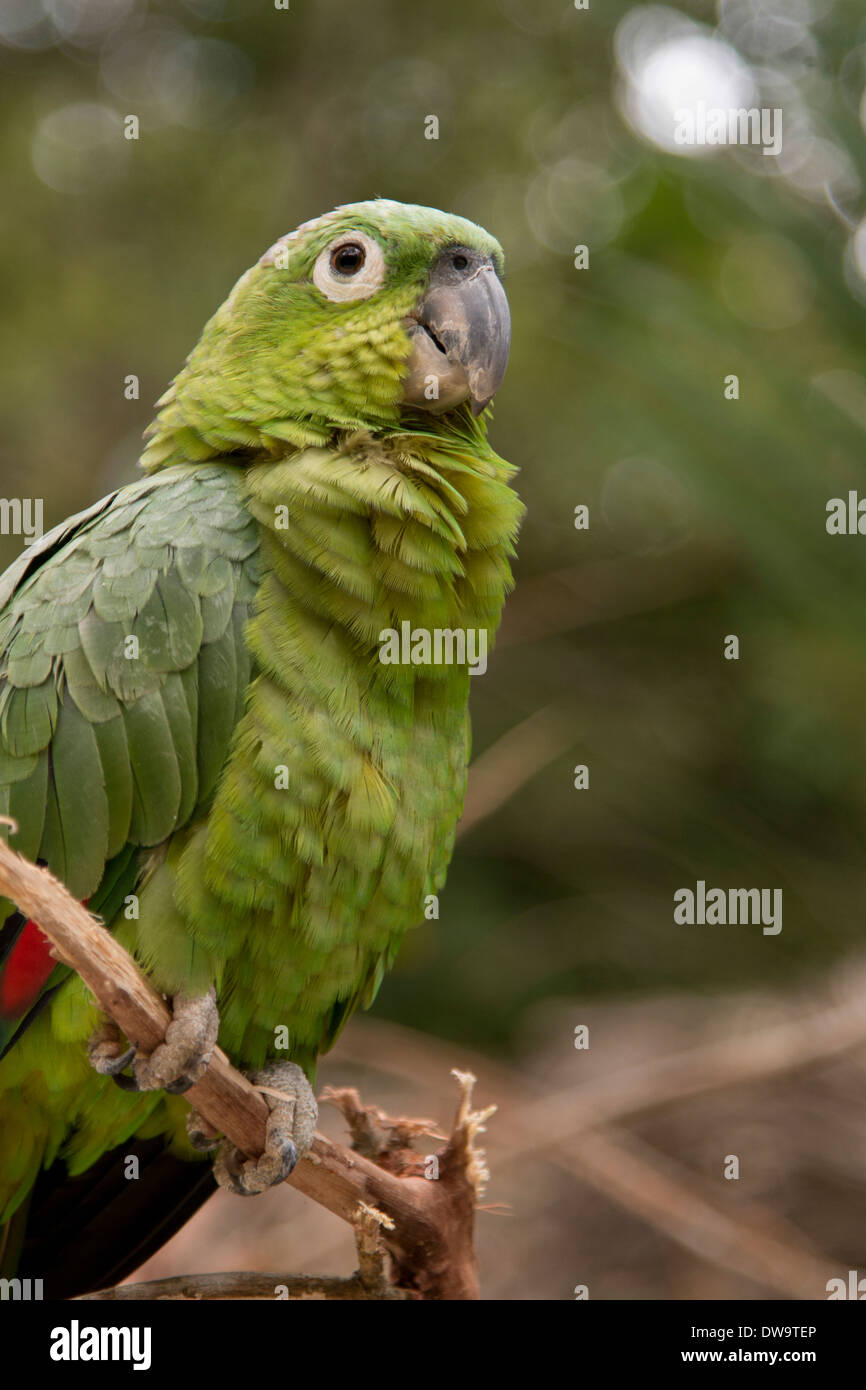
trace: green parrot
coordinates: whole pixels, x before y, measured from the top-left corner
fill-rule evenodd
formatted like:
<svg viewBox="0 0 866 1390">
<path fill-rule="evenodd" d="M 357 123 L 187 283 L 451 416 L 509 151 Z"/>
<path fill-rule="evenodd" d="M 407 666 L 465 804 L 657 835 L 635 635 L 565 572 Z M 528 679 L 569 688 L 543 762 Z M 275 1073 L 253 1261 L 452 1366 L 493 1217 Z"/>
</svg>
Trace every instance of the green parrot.
<svg viewBox="0 0 866 1390">
<path fill-rule="evenodd" d="M 313 1139 L 315 1065 L 357 1005 L 370 1005 L 406 931 L 443 886 L 463 801 L 469 745 L 470 654 L 493 639 L 507 590 L 522 507 L 510 483 L 515 471 L 487 445 L 487 407 L 504 375 L 511 333 L 500 245 L 476 224 L 433 209 L 381 199 L 340 207 L 280 238 L 239 281 L 159 403 L 141 461 L 145 474 L 33 543 L 0 580 L 0 812 L 17 823 L 11 846 L 50 870 L 111 929 L 174 1007 L 173 1038 L 147 1058 L 102 1018 L 78 977 L 52 960 L 37 926 L 0 902 L 0 1269 L 42 1279 L 46 1297 L 64 1297 L 119 1281 L 159 1247 L 220 1183 L 243 1194 L 282 1180 Z M 258 1084 L 268 1084 L 274 1124 L 265 1156 L 250 1161 L 223 1143 L 213 1164 L 181 1093 L 206 1067 L 219 1028 L 220 1047 Z"/>
</svg>

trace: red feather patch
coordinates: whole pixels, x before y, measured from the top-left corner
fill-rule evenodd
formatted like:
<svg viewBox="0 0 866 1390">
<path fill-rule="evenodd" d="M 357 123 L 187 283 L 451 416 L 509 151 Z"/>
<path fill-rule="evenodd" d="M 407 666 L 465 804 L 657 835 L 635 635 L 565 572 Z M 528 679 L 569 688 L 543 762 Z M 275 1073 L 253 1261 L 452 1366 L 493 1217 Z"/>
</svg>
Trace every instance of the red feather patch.
<svg viewBox="0 0 866 1390">
<path fill-rule="evenodd" d="M 19 1017 L 34 1003 L 57 964 L 57 960 L 50 955 L 50 944 L 36 923 L 30 919 L 25 925 L 12 950 L 0 980 L 0 1016 L 12 1019 Z"/>
</svg>

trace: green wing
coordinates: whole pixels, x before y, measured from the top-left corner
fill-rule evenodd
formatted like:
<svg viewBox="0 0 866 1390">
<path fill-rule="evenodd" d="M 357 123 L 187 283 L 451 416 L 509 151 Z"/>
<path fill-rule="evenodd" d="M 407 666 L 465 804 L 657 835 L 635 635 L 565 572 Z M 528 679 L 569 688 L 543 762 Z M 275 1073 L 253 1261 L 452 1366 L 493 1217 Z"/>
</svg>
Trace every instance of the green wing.
<svg viewBox="0 0 866 1390">
<path fill-rule="evenodd" d="M 0 580 L 0 813 L 14 818 L 20 828 L 9 843 L 28 858 L 44 861 L 78 899 L 99 899 L 131 849 L 156 846 L 202 811 L 213 793 L 251 674 L 241 631 L 258 584 L 259 532 L 239 493 L 237 471 L 230 466 L 181 465 L 122 489 L 42 538 Z M 0 923 L 13 907 L 0 899 Z"/>
</svg>

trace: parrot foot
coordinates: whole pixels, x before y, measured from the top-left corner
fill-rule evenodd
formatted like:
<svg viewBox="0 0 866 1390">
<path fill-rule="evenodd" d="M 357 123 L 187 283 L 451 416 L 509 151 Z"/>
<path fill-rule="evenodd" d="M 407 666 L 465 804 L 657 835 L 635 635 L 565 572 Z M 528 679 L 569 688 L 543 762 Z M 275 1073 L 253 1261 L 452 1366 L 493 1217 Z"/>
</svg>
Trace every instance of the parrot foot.
<svg viewBox="0 0 866 1390">
<path fill-rule="evenodd" d="M 206 994 L 192 999 L 178 993 L 173 1002 L 173 1018 L 166 1031 L 165 1040 L 148 1056 L 140 1055 L 136 1047 L 124 1047 L 119 1029 L 108 1019 L 91 1038 L 88 1049 L 91 1065 L 101 1074 L 110 1075 L 123 1090 L 148 1091 L 163 1089 L 172 1094 L 182 1094 L 200 1079 L 209 1065 L 217 1039 L 219 1020 L 214 989 Z M 121 1074 L 131 1062 L 133 1076 Z"/>
<path fill-rule="evenodd" d="M 214 1176 L 221 1187 L 241 1196 L 255 1195 L 283 1182 L 312 1146 L 318 1114 L 317 1104 L 311 1086 L 300 1067 L 290 1062 L 272 1063 L 249 1077 L 253 1084 L 261 1089 L 271 1112 L 267 1124 L 265 1151 L 257 1158 L 249 1159 L 233 1145 L 223 1142 L 214 1163 Z M 195 1132 L 202 1133 L 200 1122 Z"/>
<path fill-rule="evenodd" d="M 209 1152 L 219 1147 L 221 1140 L 219 1133 L 196 1109 L 190 1109 L 186 1118 L 186 1131 L 192 1147 L 201 1152 Z"/>
</svg>

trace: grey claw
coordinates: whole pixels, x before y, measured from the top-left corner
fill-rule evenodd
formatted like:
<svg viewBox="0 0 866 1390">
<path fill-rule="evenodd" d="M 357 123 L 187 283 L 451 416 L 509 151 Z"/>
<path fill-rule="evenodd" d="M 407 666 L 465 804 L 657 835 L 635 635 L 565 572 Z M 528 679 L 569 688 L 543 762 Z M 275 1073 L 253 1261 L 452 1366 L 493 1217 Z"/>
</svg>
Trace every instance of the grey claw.
<svg viewBox="0 0 866 1390">
<path fill-rule="evenodd" d="M 128 1092 L 139 1092 L 141 1088 L 135 1076 L 131 1076 L 120 1074 L 110 1073 L 112 1081 L 122 1090 Z"/>
<path fill-rule="evenodd" d="M 116 1024 L 107 1018 L 89 1040 L 88 1053 L 91 1066 L 101 1075 L 111 1076 L 120 1089 L 129 1092 L 144 1092 L 162 1089 L 173 1095 L 182 1095 L 200 1079 L 209 1065 L 217 1039 L 219 1020 L 214 987 L 198 998 L 178 994 L 173 1001 L 172 1016 L 163 1041 L 148 1055 L 143 1055 L 135 1044 L 121 1053 L 122 1036 Z M 132 1076 L 121 1075 L 128 1065 L 132 1068 Z"/>
<path fill-rule="evenodd" d="M 142 1091 L 143 1089 L 136 1075 L 126 1076 L 116 1074 L 136 1056 L 137 1049 L 133 1047 L 118 1062 L 108 1073 L 120 1088 L 127 1091 Z M 195 1084 L 195 1077 L 184 1075 L 162 1087 L 167 1093 L 175 1095 L 182 1095 Z"/>
<path fill-rule="evenodd" d="M 187 1114 L 186 1125 L 187 1135 L 193 1148 L 200 1152 L 211 1152 L 220 1146 L 220 1138 L 218 1132 L 194 1109 Z"/>
<path fill-rule="evenodd" d="M 115 1059 L 101 1062 L 100 1067 L 101 1074 L 112 1076 L 116 1080 L 118 1080 L 118 1074 L 124 1071 L 127 1066 L 132 1062 L 136 1055 L 137 1048 L 133 1045 Z"/>
<path fill-rule="evenodd" d="M 163 1088 L 167 1092 L 174 1095 L 182 1095 L 192 1087 L 195 1083 L 195 1078 L 188 1075 L 183 1075 L 175 1081 L 168 1084 Z"/>
</svg>

